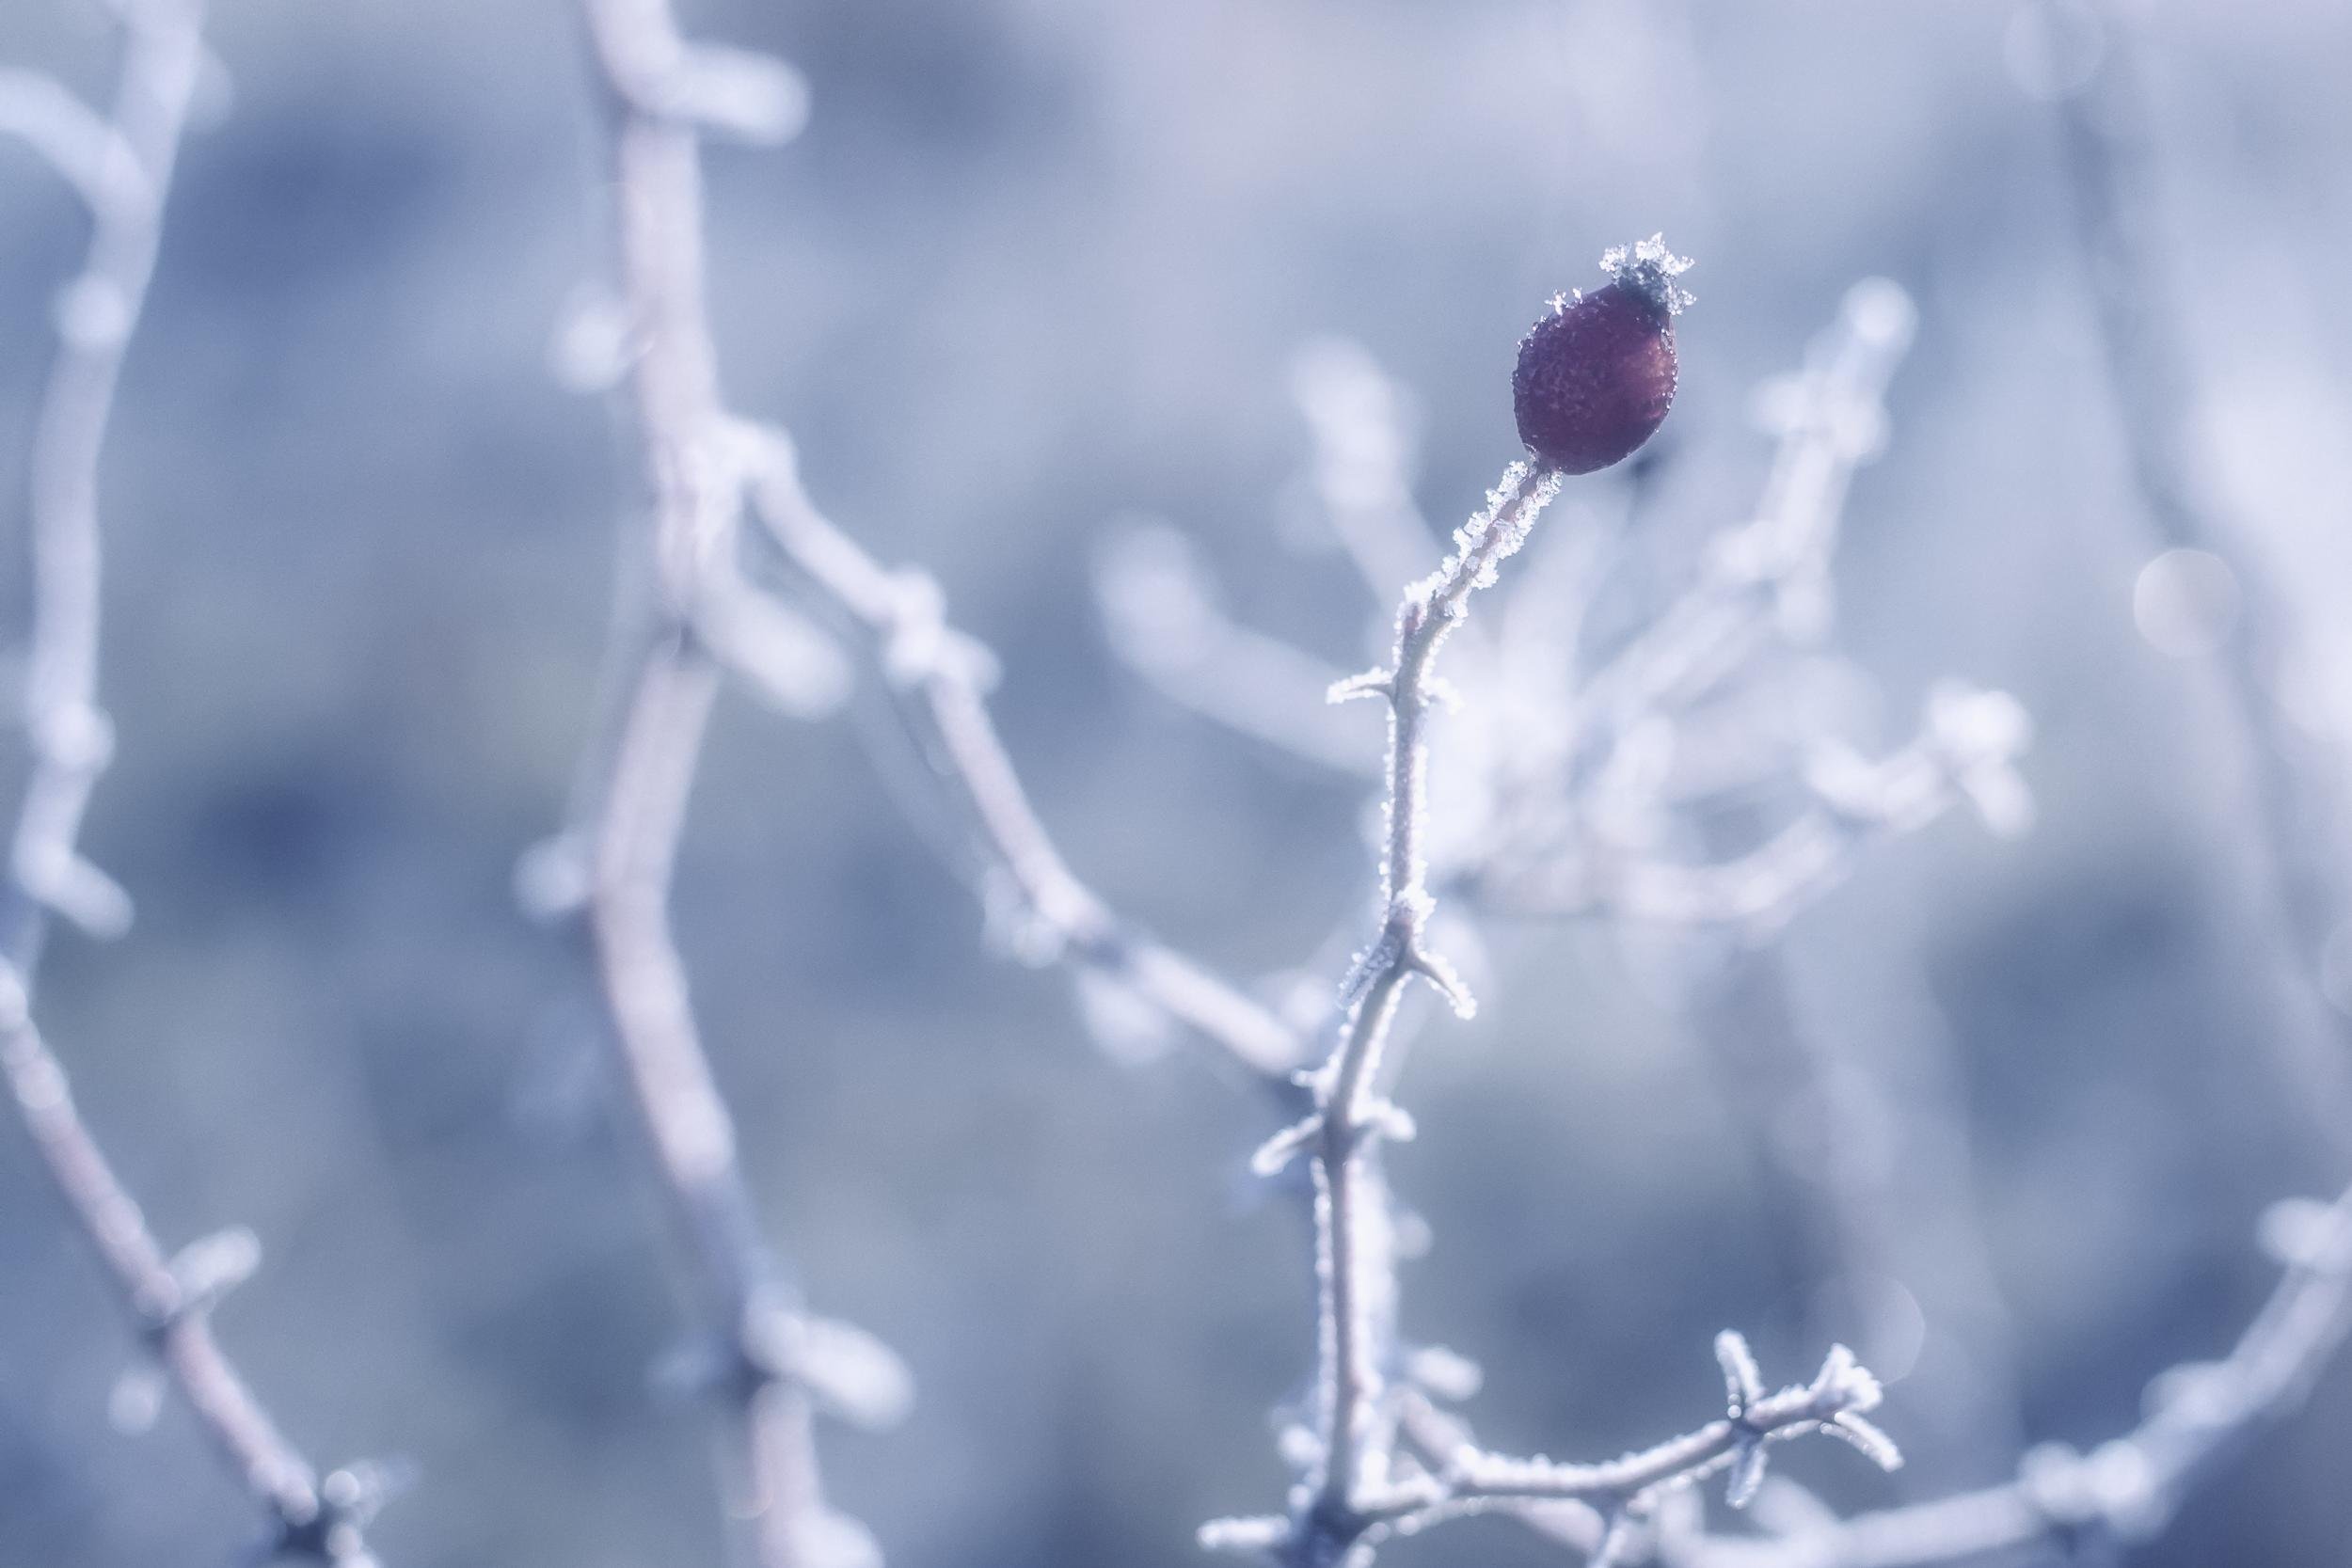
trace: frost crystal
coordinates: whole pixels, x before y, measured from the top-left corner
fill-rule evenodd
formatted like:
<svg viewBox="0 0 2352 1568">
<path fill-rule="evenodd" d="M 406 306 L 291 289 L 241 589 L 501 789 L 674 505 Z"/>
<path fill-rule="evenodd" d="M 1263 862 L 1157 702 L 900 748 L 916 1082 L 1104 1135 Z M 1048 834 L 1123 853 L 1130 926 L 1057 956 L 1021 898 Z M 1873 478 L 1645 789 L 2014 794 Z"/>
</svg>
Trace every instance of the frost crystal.
<svg viewBox="0 0 2352 1568">
<path fill-rule="evenodd" d="M 1613 279 L 1658 301 L 1671 314 L 1677 314 L 1695 302 L 1695 296 L 1672 281 L 1694 264 L 1690 259 L 1676 256 L 1663 244 L 1661 231 L 1628 246 L 1613 246 L 1602 255 L 1599 264 Z"/>
</svg>

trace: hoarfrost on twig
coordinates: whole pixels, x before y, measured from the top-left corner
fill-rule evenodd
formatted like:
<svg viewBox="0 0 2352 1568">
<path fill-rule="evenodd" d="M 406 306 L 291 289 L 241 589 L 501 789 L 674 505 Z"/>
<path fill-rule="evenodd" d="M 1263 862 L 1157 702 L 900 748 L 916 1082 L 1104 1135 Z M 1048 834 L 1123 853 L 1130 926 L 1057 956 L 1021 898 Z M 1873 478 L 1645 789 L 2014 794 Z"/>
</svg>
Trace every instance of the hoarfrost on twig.
<svg viewBox="0 0 2352 1568">
<path fill-rule="evenodd" d="M 129 895 L 79 849 L 83 817 L 114 749 L 112 724 L 99 705 L 102 539 L 97 506 L 100 467 L 129 341 L 143 310 L 161 239 L 165 199 L 206 67 L 201 0 L 153 0 L 119 8 L 121 50 L 115 103 L 102 116 L 46 76 L 0 71 L 0 132 L 24 137 L 72 185 L 88 208 L 92 227 L 82 270 L 58 297 L 59 348 L 41 398 L 31 457 L 32 622 L 22 713 L 32 759 L 0 883 L 0 1068 L 35 1149 L 152 1358 L 156 1374 L 119 1380 L 109 1411 L 120 1429 L 142 1430 L 152 1421 L 165 1385 L 177 1391 L 212 1448 L 268 1518 L 268 1553 L 364 1568 L 373 1562 L 363 1530 L 386 1493 L 373 1465 L 319 1473 L 288 1440 L 213 1333 L 212 1309 L 260 1264 L 260 1242 L 244 1227 L 226 1228 L 168 1256 L 77 1110 L 64 1069 L 33 1018 L 33 990 L 54 917 L 101 938 L 122 935 L 133 918 Z"/>
<path fill-rule="evenodd" d="M 904 1366 L 863 1330 L 807 1315 L 782 1283 L 737 1160 L 734 1126 L 705 1055 L 667 915 L 678 844 L 713 701 L 726 667 L 751 671 L 774 705 L 797 715 L 827 711 L 846 693 L 848 670 L 830 640 L 751 587 L 734 566 L 746 490 L 717 386 L 715 354 L 703 302 L 699 131 L 707 128 L 771 141 L 797 130 L 803 97 L 788 66 L 681 40 L 665 0 L 586 0 L 590 31 L 611 103 L 619 263 L 615 369 L 625 370 L 653 505 L 642 604 L 628 621 L 613 659 L 616 716 L 590 769 L 583 820 L 526 861 L 517 887 L 544 914 L 581 913 L 608 1006 L 619 1068 L 673 1219 L 706 1342 L 684 1379 L 725 1411 L 727 1513 L 759 1568 L 866 1568 L 880 1560 L 870 1534 L 826 1503 L 818 1465 L 813 1417 L 819 1406 L 866 1424 L 895 1420 L 912 1395 Z"/>
</svg>

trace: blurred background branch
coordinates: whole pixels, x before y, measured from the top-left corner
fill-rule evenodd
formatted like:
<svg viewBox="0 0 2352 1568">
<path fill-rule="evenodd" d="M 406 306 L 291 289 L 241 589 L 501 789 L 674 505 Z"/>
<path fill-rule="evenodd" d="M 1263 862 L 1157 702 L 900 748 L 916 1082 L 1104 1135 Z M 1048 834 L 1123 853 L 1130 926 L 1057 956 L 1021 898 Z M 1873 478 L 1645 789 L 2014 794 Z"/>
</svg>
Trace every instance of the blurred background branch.
<svg viewBox="0 0 2352 1568">
<path fill-rule="evenodd" d="M 637 637 L 612 662 L 621 695 L 608 754 L 592 758 L 584 913 L 623 1075 L 677 1233 L 677 1255 L 715 1350 L 695 1382 L 726 1410 L 725 1509 L 746 1560 L 759 1568 L 853 1568 L 881 1560 L 870 1533 L 826 1503 L 818 1469 L 814 1421 L 820 1399 L 854 1418 L 887 1424 L 909 1400 L 909 1378 L 894 1357 L 860 1332 L 804 1316 L 766 1241 L 737 1157 L 735 1126 L 704 1052 L 669 918 L 677 848 L 722 673 L 700 626 L 706 581 L 729 571 L 743 506 L 742 480 L 731 457 L 703 293 L 701 136 L 714 129 L 775 142 L 799 130 L 801 90 L 788 67 L 685 42 L 664 0 L 586 0 L 590 38 L 609 100 L 620 292 L 631 348 L 627 367 L 652 512 L 649 531 L 631 550 L 651 555 Z"/>
<path fill-rule="evenodd" d="M 57 348 L 37 418 L 30 465 L 31 623 L 21 718 L 32 762 L 11 832 L 8 876 L 0 885 L 0 1060 L 31 1142 L 143 1343 L 230 1472 L 271 1521 L 264 1554 L 364 1568 L 373 1562 L 362 1531 L 382 1498 L 383 1473 L 370 1465 L 340 1469 L 324 1479 L 293 1445 L 215 1336 L 210 1315 L 221 1297 L 259 1266 L 259 1243 L 251 1231 L 234 1227 L 168 1254 L 74 1103 L 65 1070 L 33 1020 L 34 985 L 52 920 L 59 916 L 98 939 L 121 936 L 133 917 L 129 895 L 83 855 L 78 839 L 91 796 L 114 752 L 113 725 L 98 701 L 103 548 L 98 508 L 102 459 L 124 360 L 153 276 L 172 175 L 205 62 L 202 0 L 124 0 L 116 99 L 103 116 L 58 82 L 22 71 L 0 73 L 0 132 L 14 132 L 52 165 L 87 206 L 91 230 L 81 268 L 56 300 Z"/>
</svg>

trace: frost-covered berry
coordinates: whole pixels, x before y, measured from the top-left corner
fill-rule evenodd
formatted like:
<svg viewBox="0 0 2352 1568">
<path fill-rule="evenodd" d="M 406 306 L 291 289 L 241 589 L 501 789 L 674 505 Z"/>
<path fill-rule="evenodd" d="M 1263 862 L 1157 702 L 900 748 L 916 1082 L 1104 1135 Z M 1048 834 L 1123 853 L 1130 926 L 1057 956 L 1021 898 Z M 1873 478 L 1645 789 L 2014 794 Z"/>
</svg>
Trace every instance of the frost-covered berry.
<svg viewBox="0 0 2352 1568">
<path fill-rule="evenodd" d="M 1616 463 L 1641 447 L 1662 422 L 1675 394 L 1677 365 L 1671 319 L 1693 300 L 1673 281 L 1692 263 L 1670 253 L 1658 234 L 1629 247 L 1612 247 L 1600 261 L 1613 281 L 1592 293 L 1554 297 L 1550 313 L 1536 323 L 1520 343 L 1512 384 L 1518 436 L 1539 463 L 1567 474 L 1588 473 Z"/>
</svg>

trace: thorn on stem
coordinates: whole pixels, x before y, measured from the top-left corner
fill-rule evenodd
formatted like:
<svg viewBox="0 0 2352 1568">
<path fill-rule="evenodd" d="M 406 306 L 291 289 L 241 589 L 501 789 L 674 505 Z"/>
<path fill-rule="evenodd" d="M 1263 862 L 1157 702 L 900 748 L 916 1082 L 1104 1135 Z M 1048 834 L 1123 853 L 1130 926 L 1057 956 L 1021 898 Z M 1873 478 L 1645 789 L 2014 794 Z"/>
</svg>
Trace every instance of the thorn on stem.
<svg viewBox="0 0 2352 1568">
<path fill-rule="evenodd" d="M 1376 697 L 1387 699 L 1392 697 L 1394 690 L 1394 673 L 1385 667 L 1361 673 L 1334 683 L 1327 691 L 1327 702 L 1335 705 L 1358 699 Z"/>
<path fill-rule="evenodd" d="M 1411 971 L 1430 982 L 1446 999 L 1456 1017 L 1466 1021 L 1475 1017 L 1477 1002 L 1459 974 L 1446 958 L 1437 953 L 1416 948 L 1410 959 Z"/>
</svg>

